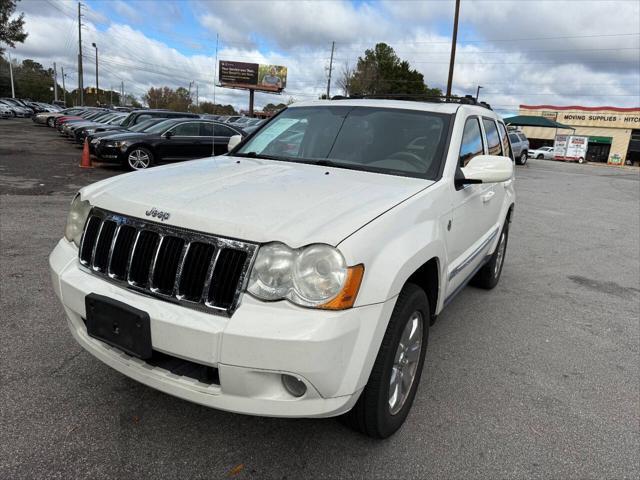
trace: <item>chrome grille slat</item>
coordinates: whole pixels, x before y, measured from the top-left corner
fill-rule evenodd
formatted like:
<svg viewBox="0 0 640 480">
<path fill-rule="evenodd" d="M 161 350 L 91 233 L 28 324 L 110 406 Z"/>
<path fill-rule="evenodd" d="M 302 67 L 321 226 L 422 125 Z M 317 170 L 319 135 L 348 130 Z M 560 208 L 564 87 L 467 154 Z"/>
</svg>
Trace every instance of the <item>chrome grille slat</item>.
<svg viewBox="0 0 640 480">
<path fill-rule="evenodd" d="M 104 219 L 103 219 L 100 225 L 98 232 L 96 236 L 95 242 L 92 249 L 91 261 L 90 262 L 90 267 L 95 270 L 94 268 L 94 264 L 96 252 L 100 239 L 101 234 L 104 226 Z"/>
<path fill-rule="evenodd" d="M 155 293 L 153 282 L 153 277 L 159 253 L 163 243 L 165 236 L 160 234 L 159 240 L 156 246 L 155 251 L 149 272 L 148 277 L 148 284 L 151 291 Z"/>
<path fill-rule="evenodd" d="M 213 260 L 211 261 L 205 278 L 205 282 L 202 293 L 201 301 L 204 302 L 207 306 L 211 306 L 208 301 L 209 291 L 211 283 L 215 269 L 217 263 L 222 249 L 217 249 L 214 256 Z"/>
<path fill-rule="evenodd" d="M 185 261 L 187 257 L 188 252 L 192 242 L 185 241 L 179 261 L 172 292 L 172 295 L 178 297 L 178 293 L 179 286 L 182 276 Z"/>
<path fill-rule="evenodd" d="M 122 226 L 121 225 L 117 225 L 114 234 L 109 250 L 109 252 L 105 271 L 106 271 L 107 275 L 111 276 L 111 266 L 113 255 L 114 248 L 120 232 Z"/>
<path fill-rule="evenodd" d="M 91 262 L 80 260 L 82 268 L 115 284 L 131 290 L 185 306 L 215 314 L 231 316 L 237 307 L 251 266 L 258 248 L 257 244 L 194 231 L 165 224 L 122 215 L 94 207 L 85 226 L 88 231 L 86 249 L 79 249 L 79 257 L 83 251 L 87 260 L 91 252 Z M 213 273 L 217 276 L 215 290 L 222 293 L 223 301 L 220 305 L 211 295 Z M 105 268 L 95 268 L 96 248 L 103 234 L 105 234 L 100 251 L 100 266 L 106 261 Z M 231 257 L 232 262 L 215 272 L 222 251 L 227 262 Z M 85 237 L 84 233 L 81 244 L 84 248 Z M 107 221 L 108 227 L 106 233 L 104 225 Z"/>
<path fill-rule="evenodd" d="M 128 284 L 132 285 L 132 281 L 130 275 L 132 262 L 140 236 L 142 232 L 140 229 L 136 229 L 136 234 L 130 254 L 127 263 L 125 278 Z"/>
</svg>

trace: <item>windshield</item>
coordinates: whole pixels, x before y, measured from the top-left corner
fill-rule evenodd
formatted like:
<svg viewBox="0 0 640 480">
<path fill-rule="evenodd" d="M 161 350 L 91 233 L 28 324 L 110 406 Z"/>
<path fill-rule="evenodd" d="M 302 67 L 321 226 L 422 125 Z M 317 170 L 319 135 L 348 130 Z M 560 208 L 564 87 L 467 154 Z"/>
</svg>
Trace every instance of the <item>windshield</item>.
<svg viewBox="0 0 640 480">
<path fill-rule="evenodd" d="M 235 155 L 316 164 L 399 175 L 414 176 L 433 179 L 438 176 L 443 155 L 450 116 L 436 113 L 412 110 L 353 106 L 320 106 L 316 107 L 295 107 L 287 109 L 262 129 L 241 148 Z"/>
</svg>

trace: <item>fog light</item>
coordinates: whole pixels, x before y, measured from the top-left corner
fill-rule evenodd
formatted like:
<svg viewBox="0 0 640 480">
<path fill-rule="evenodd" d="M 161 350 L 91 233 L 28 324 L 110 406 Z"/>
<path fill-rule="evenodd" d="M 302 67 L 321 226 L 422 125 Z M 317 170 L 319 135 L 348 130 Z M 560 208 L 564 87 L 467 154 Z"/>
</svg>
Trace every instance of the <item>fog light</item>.
<svg viewBox="0 0 640 480">
<path fill-rule="evenodd" d="M 295 397 L 299 397 L 303 396 L 306 392 L 307 388 L 304 382 L 298 378 L 294 376 L 286 374 L 282 374 L 282 383 L 285 388 L 291 395 Z"/>
</svg>

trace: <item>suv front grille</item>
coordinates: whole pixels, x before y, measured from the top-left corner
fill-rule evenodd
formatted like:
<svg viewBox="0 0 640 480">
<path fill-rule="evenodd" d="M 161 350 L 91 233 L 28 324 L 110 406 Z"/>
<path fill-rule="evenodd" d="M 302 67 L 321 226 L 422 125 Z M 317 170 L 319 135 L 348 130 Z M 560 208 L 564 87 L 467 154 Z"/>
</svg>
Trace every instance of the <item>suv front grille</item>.
<svg viewBox="0 0 640 480">
<path fill-rule="evenodd" d="M 94 208 L 88 217 L 79 250 L 80 263 L 93 273 L 128 288 L 186 306 L 231 316 L 236 307 L 250 266 L 258 246 L 247 242 L 224 238 L 126 216 Z"/>
</svg>

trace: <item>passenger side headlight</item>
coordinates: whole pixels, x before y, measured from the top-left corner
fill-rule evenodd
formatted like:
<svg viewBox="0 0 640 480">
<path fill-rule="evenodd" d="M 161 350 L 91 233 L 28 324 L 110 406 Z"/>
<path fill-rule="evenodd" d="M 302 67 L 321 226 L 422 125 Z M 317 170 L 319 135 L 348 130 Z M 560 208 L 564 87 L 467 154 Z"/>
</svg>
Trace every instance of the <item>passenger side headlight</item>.
<svg viewBox="0 0 640 480">
<path fill-rule="evenodd" d="M 88 201 L 84 201 L 80 199 L 80 194 L 77 194 L 71 203 L 71 207 L 69 212 L 65 229 L 65 237 L 67 240 L 72 242 L 79 247 L 80 242 L 86 221 L 92 207 Z"/>
<path fill-rule="evenodd" d="M 273 242 L 260 248 L 251 273 L 247 289 L 249 293 L 262 300 L 271 301 L 286 299 L 299 306 L 338 310 L 353 307 L 364 271 L 363 265 L 347 267 L 343 256 L 336 248 L 323 244 L 315 244 L 293 250 L 285 244 Z"/>
</svg>

